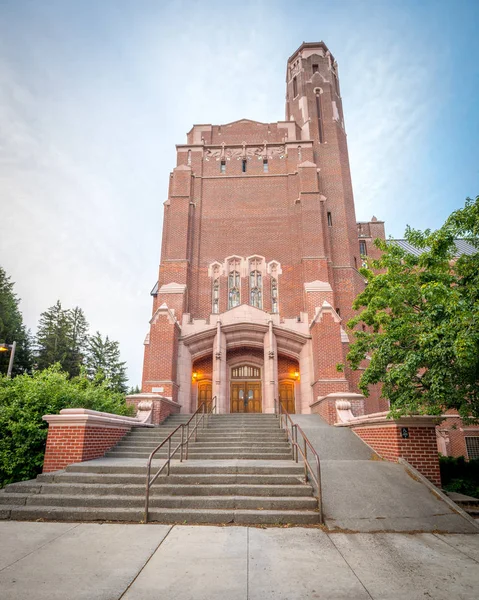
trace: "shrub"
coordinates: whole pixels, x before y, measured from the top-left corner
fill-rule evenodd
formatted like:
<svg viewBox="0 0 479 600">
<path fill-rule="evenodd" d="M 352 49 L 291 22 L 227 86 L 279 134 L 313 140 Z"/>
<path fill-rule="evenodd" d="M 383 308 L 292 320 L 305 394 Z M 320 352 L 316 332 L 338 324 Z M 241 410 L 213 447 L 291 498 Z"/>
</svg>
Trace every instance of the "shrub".
<svg viewBox="0 0 479 600">
<path fill-rule="evenodd" d="M 441 479 L 443 488 L 448 491 L 461 493 L 478 498 L 479 496 L 479 459 L 466 461 L 464 456 L 458 457 L 448 457 L 440 456 Z"/>
<path fill-rule="evenodd" d="M 89 381 L 84 373 L 70 380 L 67 373 L 61 371 L 59 365 L 37 372 L 31 376 L 26 374 L 11 379 L 0 375 L 0 487 L 12 482 L 34 478 L 42 469 L 48 426 L 41 416 L 48 414 L 57 414 L 63 408 L 83 408 L 131 416 L 134 412 L 134 408 L 126 405 L 124 395 L 107 388 L 108 381 Z"/>
</svg>

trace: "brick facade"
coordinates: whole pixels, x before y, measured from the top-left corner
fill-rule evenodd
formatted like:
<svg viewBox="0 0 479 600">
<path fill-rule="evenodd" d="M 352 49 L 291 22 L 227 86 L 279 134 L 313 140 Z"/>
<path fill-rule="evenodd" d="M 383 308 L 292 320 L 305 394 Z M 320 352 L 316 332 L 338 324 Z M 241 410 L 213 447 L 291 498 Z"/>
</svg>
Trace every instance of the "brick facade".
<svg viewBox="0 0 479 600">
<path fill-rule="evenodd" d="M 192 381 L 193 368 L 210 380 L 221 412 L 230 412 L 231 369 L 236 355 L 261 368 L 263 411 L 272 412 L 279 386 L 293 371 L 301 373 L 295 385 L 296 412 L 309 413 L 317 398 L 332 392 L 357 391 L 357 377 L 349 372 L 339 373 L 335 365 L 344 362 L 348 339 L 343 326 L 352 315 L 352 302 L 365 285 L 358 271 L 361 262 L 359 238 L 372 248 L 373 235 L 384 238 L 384 224 L 375 219 L 369 223 L 356 223 L 343 111 L 336 62 L 324 43 L 303 44 L 288 60 L 286 78 L 286 121 L 262 123 L 245 119 L 222 125 L 195 125 L 187 135 L 186 144 L 177 146 L 177 163 L 171 174 L 164 216 L 161 262 L 153 302 L 153 314 L 146 340 L 142 392 L 161 394 L 181 404 L 183 413 L 194 410 L 197 382 Z M 381 408 L 376 397 L 369 402 L 373 410 Z"/>
</svg>

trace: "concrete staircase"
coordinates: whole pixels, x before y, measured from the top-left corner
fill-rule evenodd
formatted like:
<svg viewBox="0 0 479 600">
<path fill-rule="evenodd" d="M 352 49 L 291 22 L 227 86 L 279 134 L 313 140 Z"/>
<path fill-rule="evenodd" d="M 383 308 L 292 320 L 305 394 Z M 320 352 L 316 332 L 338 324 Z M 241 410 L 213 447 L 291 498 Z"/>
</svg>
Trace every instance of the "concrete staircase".
<svg viewBox="0 0 479 600">
<path fill-rule="evenodd" d="M 151 489 L 149 518 L 150 522 L 175 523 L 287 523 L 304 524 L 319 523 L 319 514 L 311 486 L 303 482 L 303 467 L 293 461 L 291 448 L 274 415 L 248 414 L 244 415 L 211 415 L 208 428 L 199 430 L 198 442 L 190 442 L 188 461 L 173 460 L 171 476 L 161 475 Z M 135 430 L 129 434 L 103 458 L 69 466 L 63 471 L 38 476 L 36 480 L 12 484 L 0 492 L 0 514 L 3 518 L 78 521 L 124 521 L 137 522 L 143 519 L 147 459 L 152 450 L 181 423 L 189 420 L 189 415 L 177 415 L 171 417 L 159 428 Z M 163 464 L 167 451 L 162 449 L 153 463 L 152 474 Z M 174 437 L 173 448 L 180 439 L 179 434 Z"/>
</svg>

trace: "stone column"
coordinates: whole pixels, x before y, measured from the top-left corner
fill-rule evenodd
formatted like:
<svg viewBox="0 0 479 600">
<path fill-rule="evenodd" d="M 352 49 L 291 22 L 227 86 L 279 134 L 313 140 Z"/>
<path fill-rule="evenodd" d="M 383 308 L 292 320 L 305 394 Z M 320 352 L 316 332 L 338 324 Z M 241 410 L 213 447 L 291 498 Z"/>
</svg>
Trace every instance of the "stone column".
<svg viewBox="0 0 479 600">
<path fill-rule="evenodd" d="M 309 339 L 301 350 L 299 357 L 300 381 L 300 401 L 296 400 L 296 409 L 298 413 L 305 414 L 310 414 L 311 410 L 310 406 L 313 401 L 312 387 L 313 377 L 313 365 L 311 341 Z"/>
<path fill-rule="evenodd" d="M 278 400 L 278 363 L 277 344 L 276 337 L 273 332 L 272 325 L 274 325 L 270 319 L 268 332 L 264 335 L 264 367 L 263 371 L 264 385 L 263 413 L 274 413 L 275 408 L 274 403 L 274 399 Z"/>
<path fill-rule="evenodd" d="M 191 353 L 181 340 L 179 343 L 177 373 L 177 381 L 179 385 L 178 398 L 178 402 L 182 407 L 180 412 L 189 413 L 194 413 L 191 395 L 192 379 L 192 364 Z"/>
<path fill-rule="evenodd" d="M 221 323 L 218 319 L 217 326 L 217 332 L 214 339 L 213 346 L 213 377 L 212 388 L 213 397 L 216 397 L 217 413 L 224 413 L 229 412 L 229 396 L 227 388 L 227 375 L 226 352 L 226 336 L 221 330 Z"/>
</svg>

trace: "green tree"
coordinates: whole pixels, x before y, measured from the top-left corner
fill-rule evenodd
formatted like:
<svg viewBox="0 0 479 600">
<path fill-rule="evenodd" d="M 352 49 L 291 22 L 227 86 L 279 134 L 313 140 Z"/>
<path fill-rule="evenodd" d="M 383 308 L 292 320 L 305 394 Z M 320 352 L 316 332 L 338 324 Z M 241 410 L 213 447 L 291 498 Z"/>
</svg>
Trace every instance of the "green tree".
<svg viewBox="0 0 479 600">
<path fill-rule="evenodd" d="M 14 291 L 14 284 L 6 273 L 4 269 L 0 266 L 0 343 L 12 344 L 15 340 L 17 345 L 14 359 L 12 375 L 14 376 L 31 370 L 32 364 L 32 358 L 30 334 L 26 329 L 23 323 L 23 319 L 19 307 L 20 300 L 16 295 Z M 4 374 L 7 372 L 10 356 L 10 352 L 0 352 L 0 373 Z"/>
<path fill-rule="evenodd" d="M 59 362 L 61 366 L 72 378 L 80 373 L 81 366 L 84 362 L 84 357 L 87 350 L 88 333 L 88 324 L 82 309 L 76 307 L 72 309 L 63 309 L 59 300 L 51 307 L 41 314 L 36 337 L 36 351 L 37 367 L 41 370 Z"/>
<path fill-rule="evenodd" d="M 86 368 L 90 379 L 103 380 L 108 388 L 122 393 L 126 393 L 127 387 L 126 362 L 120 360 L 119 342 L 110 340 L 107 335 L 104 339 L 99 331 L 97 333 L 89 338 L 89 345 L 86 360 Z"/>
<path fill-rule="evenodd" d="M 479 195 L 475 200 L 467 199 L 465 207 L 453 213 L 439 230 L 421 232 L 408 227 L 405 236 L 407 241 L 422 252 L 417 257 L 396 244 L 376 239 L 375 245 L 383 252 L 380 259 L 371 261 L 361 271 L 367 282 L 367 288 L 355 299 L 354 308 L 361 312 L 347 324 L 353 331 L 354 339 L 347 358 L 352 368 L 356 370 L 365 359 L 369 359 L 360 380 L 360 389 L 366 396 L 370 385 L 381 383 L 383 397 L 389 399 L 392 413 L 396 415 L 418 413 L 440 414 L 446 409 L 456 409 L 464 419 L 479 417 L 479 252 L 463 254 L 456 260 L 457 251 L 454 239 L 462 238 L 479 250 Z M 362 323 L 368 327 L 364 332 L 356 327 Z"/>
<path fill-rule="evenodd" d="M 40 472 L 42 467 L 48 426 L 41 418 L 46 414 L 56 414 L 63 408 L 81 407 L 99 411 L 132 416 L 135 409 L 126 405 L 124 395 L 113 391 L 103 382 L 91 382 L 83 371 L 78 377 L 70 378 L 67 372 L 62 372 L 58 364 L 41 371 L 35 371 L 32 376 L 26 374 L 10 379 L 5 376 L 0 376 L 0 487 L 8 483 L 32 478 Z"/>
</svg>

